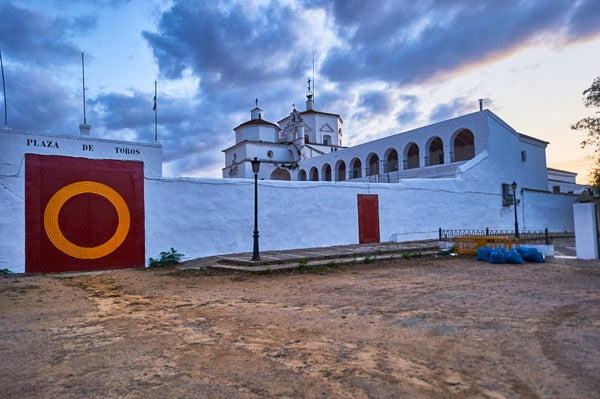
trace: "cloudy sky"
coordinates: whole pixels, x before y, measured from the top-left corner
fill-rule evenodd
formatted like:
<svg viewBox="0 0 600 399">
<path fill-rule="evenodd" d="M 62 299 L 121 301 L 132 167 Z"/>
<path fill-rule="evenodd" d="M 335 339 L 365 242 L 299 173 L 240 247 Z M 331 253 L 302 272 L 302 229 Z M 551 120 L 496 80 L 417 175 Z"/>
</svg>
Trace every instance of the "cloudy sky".
<svg viewBox="0 0 600 399">
<path fill-rule="evenodd" d="M 165 149 L 164 175 L 220 177 L 224 157 L 221 150 L 235 143 L 233 128 L 248 119 L 256 97 L 268 120 L 275 122 L 287 115 L 295 102 L 303 110 L 307 80 L 315 63 L 315 108 L 343 116 L 345 145 L 352 145 L 478 110 L 478 99 L 518 131 L 551 142 L 547 150 L 548 166 L 579 172 L 578 181 L 585 182 L 591 162 L 579 145 L 585 134 L 571 131 L 569 125 L 594 111 L 584 108 L 581 94 L 600 73 L 600 0 L 391 0 L 350 0 L 330 1 L 308 0 L 69 0 L 0 0 L 0 44 L 5 68 L 9 126 L 15 129 L 78 135 L 78 124 L 82 123 L 81 52 L 86 52 L 87 121 L 95 137 L 148 142 L 154 141 L 153 82 L 158 81 L 159 140 Z"/>
</svg>

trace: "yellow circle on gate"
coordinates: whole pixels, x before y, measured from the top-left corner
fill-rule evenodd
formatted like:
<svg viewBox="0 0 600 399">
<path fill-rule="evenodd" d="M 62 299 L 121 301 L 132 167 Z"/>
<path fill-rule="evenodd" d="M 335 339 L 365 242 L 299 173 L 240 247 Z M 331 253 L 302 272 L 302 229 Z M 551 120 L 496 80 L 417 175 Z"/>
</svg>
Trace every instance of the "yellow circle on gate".
<svg viewBox="0 0 600 399">
<path fill-rule="evenodd" d="M 115 190 L 104 184 L 92 181 L 80 181 L 65 186 L 56 192 L 47 203 L 44 214 L 44 226 L 47 236 L 57 249 L 68 255 L 80 259 L 97 259 L 105 256 L 115 251 L 123 242 L 126 238 L 130 228 L 130 213 L 127 205 L 125 201 Z M 90 193 L 99 195 L 107 199 L 116 209 L 118 217 L 118 224 L 115 232 L 112 237 L 102 244 L 94 247 L 85 247 L 74 244 L 65 237 L 60 228 L 59 223 L 59 213 L 66 202 L 72 197 L 86 193 Z"/>
</svg>

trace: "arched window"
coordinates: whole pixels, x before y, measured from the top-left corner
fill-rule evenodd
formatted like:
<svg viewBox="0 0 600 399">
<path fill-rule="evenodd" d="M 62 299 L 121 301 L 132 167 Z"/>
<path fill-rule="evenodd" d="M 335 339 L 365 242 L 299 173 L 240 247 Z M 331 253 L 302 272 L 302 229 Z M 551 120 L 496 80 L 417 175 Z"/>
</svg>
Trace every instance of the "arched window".
<svg viewBox="0 0 600 399">
<path fill-rule="evenodd" d="M 474 134 L 468 129 L 463 129 L 458 131 L 454 138 L 453 143 L 453 155 L 452 159 L 456 162 L 468 160 L 474 158 L 475 154 L 474 138 Z"/>
<path fill-rule="evenodd" d="M 390 172 L 394 172 L 398 170 L 398 154 L 396 150 L 394 149 L 390 149 L 392 150 L 388 150 L 385 160 L 385 165 L 384 172 L 386 173 Z"/>
<path fill-rule="evenodd" d="M 404 158 L 405 159 L 404 164 L 404 169 L 418 168 L 420 165 L 419 161 L 420 157 L 420 153 L 418 145 L 415 143 L 409 143 L 405 149 Z"/>
<path fill-rule="evenodd" d="M 291 180 L 291 177 L 289 171 L 285 169 L 279 168 L 278 168 L 271 173 L 270 180 L 283 180 L 287 181 Z"/>
<path fill-rule="evenodd" d="M 324 181 L 331 181 L 331 169 L 330 165 L 326 163 L 322 168 L 322 176 Z"/>
<path fill-rule="evenodd" d="M 427 166 L 443 164 L 444 162 L 443 144 L 441 139 L 438 137 L 434 137 L 430 142 L 428 146 L 428 158 L 426 164 Z"/>
<path fill-rule="evenodd" d="M 361 168 L 362 170 L 362 165 L 360 159 L 356 158 L 355 158 L 351 161 L 350 168 L 351 168 L 350 173 L 350 178 L 358 178 L 362 177 Z"/>
<path fill-rule="evenodd" d="M 310 180 L 313 181 L 317 181 L 319 180 L 318 171 L 316 167 L 312 167 L 310 171 Z"/>
<path fill-rule="evenodd" d="M 306 171 L 302 169 L 298 172 L 298 181 L 306 181 Z"/>
<path fill-rule="evenodd" d="M 378 175 L 379 173 L 379 158 L 377 154 L 373 153 L 367 157 L 368 170 L 367 168 L 367 175 Z"/>
<path fill-rule="evenodd" d="M 346 165 L 344 161 L 338 161 L 338 163 L 336 169 L 336 181 L 342 181 L 346 180 Z"/>
</svg>

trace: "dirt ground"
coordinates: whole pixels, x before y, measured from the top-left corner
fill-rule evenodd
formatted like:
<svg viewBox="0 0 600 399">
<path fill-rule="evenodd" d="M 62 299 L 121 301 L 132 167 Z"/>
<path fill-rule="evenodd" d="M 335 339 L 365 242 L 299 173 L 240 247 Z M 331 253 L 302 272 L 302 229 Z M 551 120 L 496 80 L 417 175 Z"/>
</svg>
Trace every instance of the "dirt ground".
<svg viewBox="0 0 600 399">
<path fill-rule="evenodd" d="M 156 270 L 128 270 L 70 277 L 51 275 L 29 276 L 4 276 L 0 278 L 0 397 L 5 398 L 389 398 L 600 398 L 600 267 L 588 264 L 492 265 L 468 258 L 427 258 L 364 264 L 303 273 L 296 271 L 270 275 L 211 274 L 196 271 Z"/>
</svg>

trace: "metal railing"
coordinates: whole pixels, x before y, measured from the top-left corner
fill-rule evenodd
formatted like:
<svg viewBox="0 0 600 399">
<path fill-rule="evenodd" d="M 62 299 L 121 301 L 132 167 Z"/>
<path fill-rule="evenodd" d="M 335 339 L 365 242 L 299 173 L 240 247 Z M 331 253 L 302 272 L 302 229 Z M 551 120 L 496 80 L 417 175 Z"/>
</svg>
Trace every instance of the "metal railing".
<svg viewBox="0 0 600 399">
<path fill-rule="evenodd" d="M 480 229 L 472 229 L 446 230 L 439 227 L 439 241 L 453 241 L 455 237 L 468 236 L 505 236 L 514 237 L 514 230 L 488 229 L 490 228 Z M 539 243 L 547 245 L 551 244 L 555 235 L 563 235 L 563 233 L 550 233 L 546 227 L 544 230 L 527 230 L 519 231 L 519 240 L 522 242 L 535 243 Z"/>
</svg>

